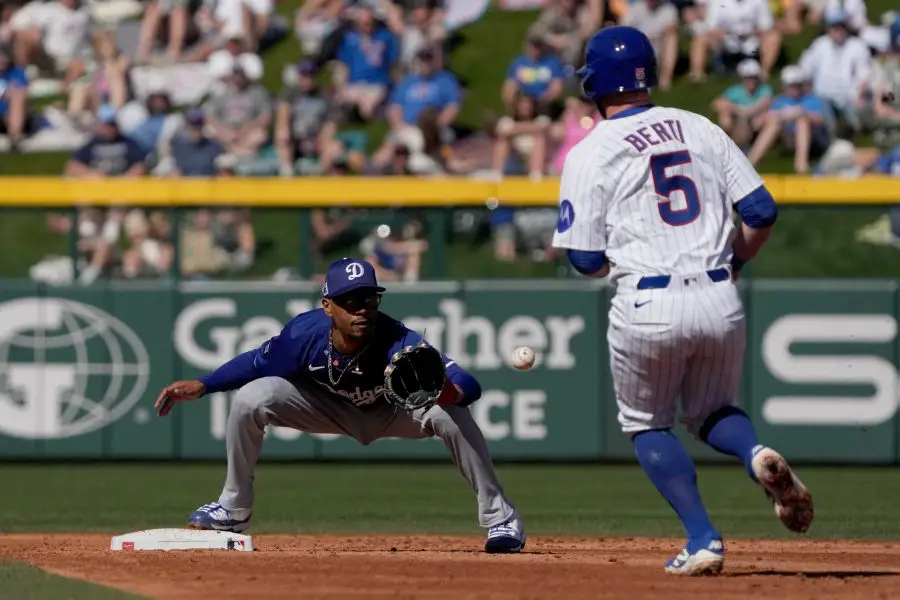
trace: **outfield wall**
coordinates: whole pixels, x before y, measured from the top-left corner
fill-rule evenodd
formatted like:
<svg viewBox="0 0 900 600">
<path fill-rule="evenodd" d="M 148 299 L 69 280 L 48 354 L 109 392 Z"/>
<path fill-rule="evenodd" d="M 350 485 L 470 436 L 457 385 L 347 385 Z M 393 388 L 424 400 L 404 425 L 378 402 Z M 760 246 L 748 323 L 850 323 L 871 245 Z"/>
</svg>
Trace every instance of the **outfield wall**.
<svg viewBox="0 0 900 600">
<path fill-rule="evenodd" d="M 82 207 L 89 198 L 91 205 L 161 207 L 229 206 L 310 208 L 339 205 L 360 208 L 439 208 L 504 204 L 510 206 L 556 207 L 559 201 L 559 179 L 551 176 L 536 182 L 527 177 L 504 177 L 502 181 L 494 182 L 461 177 L 449 178 L 405 177 L 305 177 L 293 179 L 279 178 L 132 178 L 82 179 L 58 177 L 0 177 L 0 208 Z M 781 205 L 800 205 L 815 206 L 894 205 L 900 195 L 900 178 L 883 175 L 869 175 L 858 179 L 788 175 L 762 175 L 766 186 Z"/>
<path fill-rule="evenodd" d="M 199 284 L 117 284 L 96 288 L 48 288 L 28 283 L 1 283 L 0 293 L 0 459 L 222 458 L 229 394 L 219 394 L 178 408 L 168 419 L 158 419 L 151 408 L 159 389 L 174 379 L 196 377 L 276 334 L 291 316 L 318 304 L 316 287 L 252 282 Z M 486 393 L 472 409 L 498 459 L 564 459 L 628 458 L 631 444 L 618 432 L 605 339 L 610 289 L 594 282 L 445 282 L 395 288 L 385 295 L 383 310 L 403 320 L 479 377 Z M 762 439 L 798 459 L 838 462 L 900 463 L 897 419 L 900 297 L 894 281 L 755 281 L 744 286 L 750 316 L 742 402 L 756 420 Z M 444 456 L 445 449 L 433 439 L 410 444 L 384 439 L 365 449 L 352 440 L 273 429 L 268 436 L 265 453 L 268 458 L 313 459 L 378 459 Z M 540 363 L 531 372 L 517 372 L 507 364 L 512 349 L 526 344 L 538 348 Z M 690 449 L 701 458 L 717 457 L 693 442 Z"/>
</svg>

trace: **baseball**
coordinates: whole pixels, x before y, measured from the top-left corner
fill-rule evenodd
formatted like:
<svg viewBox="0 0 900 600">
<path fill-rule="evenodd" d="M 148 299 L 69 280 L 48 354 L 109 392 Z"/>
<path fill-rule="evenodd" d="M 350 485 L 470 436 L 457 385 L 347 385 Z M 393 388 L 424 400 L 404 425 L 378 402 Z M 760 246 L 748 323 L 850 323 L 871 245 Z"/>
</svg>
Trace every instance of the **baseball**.
<svg viewBox="0 0 900 600">
<path fill-rule="evenodd" d="M 512 355 L 511 363 L 514 368 L 518 370 L 527 370 L 533 367 L 535 360 L 535 354 L 534 350 L 527 346 L 523 346 L 515 349 Z"/>
</svg>

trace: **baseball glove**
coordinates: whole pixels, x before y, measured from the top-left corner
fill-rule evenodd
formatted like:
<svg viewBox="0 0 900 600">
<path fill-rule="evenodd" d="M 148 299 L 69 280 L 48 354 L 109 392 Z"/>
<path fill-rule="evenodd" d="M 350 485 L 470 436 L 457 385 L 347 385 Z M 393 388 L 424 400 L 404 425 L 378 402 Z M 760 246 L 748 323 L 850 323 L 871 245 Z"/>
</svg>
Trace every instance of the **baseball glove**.
<svg viewBox="0 0 900 600">
<path fill-rule="evenodd" d="M 390 404 L 408 411 L 432 406 L 437 402 L 444 388 L 446 372 L 442 356 L 436 349 L 421 341 L 417 346 L 408 346 L 395 353 L 385 370 L 385 397 Z"/>
</svg>

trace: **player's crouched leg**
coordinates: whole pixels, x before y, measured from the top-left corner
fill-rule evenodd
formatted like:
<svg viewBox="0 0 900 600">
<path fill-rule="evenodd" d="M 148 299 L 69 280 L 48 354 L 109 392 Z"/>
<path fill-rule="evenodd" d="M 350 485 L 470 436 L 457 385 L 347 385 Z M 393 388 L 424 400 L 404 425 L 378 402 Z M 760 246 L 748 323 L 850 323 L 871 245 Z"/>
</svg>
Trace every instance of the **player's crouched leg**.
<svg viewBox="0 0 900 600">
<path fill-rule="evenodd" d="M 232 401 L 226 433 L 226 445 L 243 440 L 242 434 L 250 432 L 254 441 L 258 440 L 260 444 L 266 426 L 288 427 L 309 433 L 347 433 L 354 429 L 345 423 L 355 415 L 354 409 L 339 405 L 325 398 L 315 390 L 307 388 L 299 389 L 292 383 L 280 377 L 263 377 L 247 384 L 238 390 Z"/>
<path fill-rule="evenodd" d="M 248 452 L 257 457 L 261 448 L 266 426 L 270 424 L 281 425 L 293 420 L 292 425 L 299 429 L 303 424 L 298 422 L 296 413 L 291 419 L 290 412 L 297 413 L 298 404 L 301 400 L 299 391 L 288 381 L 279 377 L 264 377 L 248 383 L 239 389 L 232 398 L 226 429 L 226 444 L 231 462 L 231 448 L 240 449 L 243 456 Z"/>
<path fill-rule="evenodd" d="M 226 482 L 218 501 L 204 504 L 188 516 L 189 528 L 242 532 L 249 528 L 254 498 L 253 472 L 262 448 L 265 423 L 259 406 L 275 397 L 276 386 L 262 378 L 247 384 L 235 393 L 226 426 L 226 441 L 227 469 Z"/>
<path fill-rule="evenodd" d="M 204 505 L 189 517 L 189 524 L 206 529 L 224 529 L 238 531 L 248 528 L 254 500 L 253 475 L 262 450 L 266 425 L 283 426 L 314 433 L 343 433 L 336 422 L 340 417 L 335 408 L 330 412 L 326 402 L 310 391 L 301 391 L 288 381 L 278 377 L 264 377 L 246 384 L 234 394 L 226 427 L 227 472 L 225 485 L 217 502 Z"/>
<path fill-rule="evenodd" d="M 229 414 L 229 423 L 239 424 L 243 427 L 249 427 L 256 429 L 263 430 L 266 424 L 264 407 L 277 401 L 280 395 L 284 395 L 284 390 L 279 394 L 280 388 L 287 386 L 293 387 L 283 379 L 275 377 L 266 377 L 249 382 L 239 389 L 233 396 Z"/>
<path fill-rule="evenodd" d="M 526 534 L 513 504 L 507 499 L 495 473 L 485 439 L 468 408 L 455 406 L 442 407 L 434 406 L 424 414 L 423 425 L 426 433 L 442 439 L 449 451 L 453 460 L 477 494 L 479 510 L 479 521 L 482 527 L 488 527 L 488 538 L 484 550 L 494 553 L 513 553 L 521 551 L 526 541 Z"/>
<path fill-rule="evenodd" d="M 249 527 L 254 499 L 253 474 L 262 449 L 265 430 L 271 406 L 277 404 L 292 393 L 297 394 L 296 389 L 287 381 L 279 378 L 267 377 L 250 382 L 238 390 L 233 397 L 226 427 L 226 442 L 227 470 L 226 481 L 218 501 L 204 505 L 191 514 L 188 520 L 190 526 L 195 528 L 242 531 Z"/>
</svg>

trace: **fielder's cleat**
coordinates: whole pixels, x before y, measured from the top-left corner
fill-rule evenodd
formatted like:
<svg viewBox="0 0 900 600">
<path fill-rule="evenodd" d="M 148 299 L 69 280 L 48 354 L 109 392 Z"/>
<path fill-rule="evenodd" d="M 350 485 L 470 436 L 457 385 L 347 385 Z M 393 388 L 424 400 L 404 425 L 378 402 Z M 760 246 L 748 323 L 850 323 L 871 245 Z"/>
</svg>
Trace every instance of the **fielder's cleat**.
<svg viewBox="0 0 900 600">
<path fill-rule="evenodd" d="M 485 552 L 490 553 L 518 553 L 524 548 L 526 541 L 526 535 L 518 516 L 513 518 L 501 524 L 489 528 L 488 533 L 488 538 L 485 545 Z"/>
<path fill-rule="evenodd" d="M 813 521 L 814 513 L 812 496 L 803 483 L 797 478 L 784 458 L 771 448 L 760 446 L 755 450 L 752 462 L 753 471 L 757 480 L 764 488 L 769 499 L 773 502 L 776 515 L 789 530 L 800 533 L 806 532 Z"/>
<path fill-rule="evenodd" d="M 665 569 L 666 573 L 675 575 L 688 576 L 717 575 L 722 571 L 724 563 L 724 546 L 722 540 L 711 540 L 706 547 L 691 553 L 686 545 L 677 556 L 667 562 Z"/>
<path fill-rule="evenodd" d="M 188 529 L 214 530 L 238 533 L 242 532 L 248 529 L 250 524 L 250 514 L 243 520 L 234 519 L 228 510 L 217 502 L 205 504 L 192 513 L 188 519 Z"/>
</svg>

